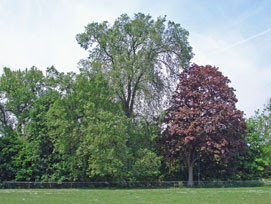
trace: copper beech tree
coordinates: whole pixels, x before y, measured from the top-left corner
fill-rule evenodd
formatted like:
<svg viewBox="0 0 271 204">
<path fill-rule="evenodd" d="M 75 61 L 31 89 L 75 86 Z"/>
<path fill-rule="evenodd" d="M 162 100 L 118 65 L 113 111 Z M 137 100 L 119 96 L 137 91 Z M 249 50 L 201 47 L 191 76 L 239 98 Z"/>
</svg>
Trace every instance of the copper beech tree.
<svg viewBox="0 0 271 204">
<path fill-rule="evenodd" d="M 182 157 L 188 168 L 188 186 L 193 186 L 193 167 L 201 154 L 206 154 L 211 155 L 216 159 L 220 158 L 226 161 L 245 150 L 246 147 L 242 136 L 245 135 L 246 129 L 245 121 L 243 118 L 243 112 L 237 110 L 235 105 L 237 101 L 233 88 L 229 87 L 230 80 L 226 77 L 215 67 L 209 66 L 199 66 L 194 64 L 189 68 L 183 71 L 179 76 L 179 81 L 172 102 L 172 107 L 167 110 L 161 128 L 161 140 L 162 152 L 167 159 Z"/>
</svg>

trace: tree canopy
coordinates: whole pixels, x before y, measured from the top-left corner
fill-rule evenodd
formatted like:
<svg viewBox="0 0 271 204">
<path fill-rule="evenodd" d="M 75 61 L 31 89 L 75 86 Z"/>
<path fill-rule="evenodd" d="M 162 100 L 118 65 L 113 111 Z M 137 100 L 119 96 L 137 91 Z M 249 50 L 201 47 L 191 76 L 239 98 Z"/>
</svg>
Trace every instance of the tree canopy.
<svg viewBox="0 0 271 204">
<path fill-rule="evenodd" d="M 222 158 L 226 161 L 230 158 L 245 150 L 245 145 L 243 137 L 246 130 L 246 124 L 241 111 L 237 110 L 235 104 L 237 100 L 234 94 L 234 89 L 228 86 L 230 80 L 219 72 L 217 68 L 209 66 L 203 66 L 194 65 L 183 71 L 179 76 L 179 81 L 173 99 L 173 105 L 166 113 L 162 127 L 161 142 L 163 152 L 166 157 L 183 157 L 186 163 L 189 171 L 189 178 L 188 185 L 193 185 L 193 167 L 196 160 L 198 160 L 201 154 L 210 154 L 217 158 Z"/>
<path fill-rule="evenodd" d="M 105 21 L 101 23 L 94 22 L 89 24 L 85 27 L 85 32 L 77 35 L 76 38 L 81 47 L 89 51 L 89 56 L 87 60 L 82 60 L 81 64 L 85 70 L 94 66 L 99 66 L 107 77 L 111 85 L 115 92 L 117 99 L 121 101 L 122 107 L 127 117 L 131 117 L 134 112 L 147 115 L 146 113 L 153 115 L 159 114 L 158 110 L 162 105 L 166 98 L 163 96 L 170 96 L 172 92 L 172 88 L 175 84 L 177 75 L 181 69 L 188 67 L 192 54 L 192 50 L 187 40 L 188 36 L 188 32 L 179 25 L 171 21 L 166 21 L 166 17 L 160 17 L 155 20 L 152 19 L 150 15 L 145 15 L 141 13 L 136 13 L 132 19 L 126 14 L 121 15 L 112 25 Z"/>
</svg>

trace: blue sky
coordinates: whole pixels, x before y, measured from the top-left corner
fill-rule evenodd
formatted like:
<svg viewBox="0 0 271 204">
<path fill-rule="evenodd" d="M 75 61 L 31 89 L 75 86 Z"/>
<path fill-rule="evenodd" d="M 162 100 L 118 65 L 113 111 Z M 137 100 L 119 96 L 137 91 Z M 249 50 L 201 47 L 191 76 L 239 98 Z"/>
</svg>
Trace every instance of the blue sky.
<svg viewBox="0 0 271 204">
<path fill-rule="evenodd" d="M 87 52 L 78 45 L 75 39 L 76 34 L 84 31 L 84 26 L 91 22 L 96 21 L 100 22 L 104 20 L 112 22 L 122 13 L 126 13 L 131 16 L 139 11 L 155 17 L 167 15 L 167 19 L 181 24 L 190 34 L 189 40 L 195 55 L 192 61 L 201 65 L 215 65 L 232 81 L 231 86 L 235 88 L 238 101 L 237 107 L 246 113 L 246 117 L 252 116 L 255 110 L 261 108 L 271 97 L 271 11 L 271 0 L 265 0 L 169 0 L 165 1 L 159 0 L 137 0 L 133 1 L 121 0 L 15 0 L 0 0 L 0 75 L 3 66 L 7 66 L 15 70 L 30 67 L 34 65 L 43 70 L 47 67 L 53 65 L 60 71 L 77 71 L 77 64 L 80 59 L 87 57 Z"/>
</svg>

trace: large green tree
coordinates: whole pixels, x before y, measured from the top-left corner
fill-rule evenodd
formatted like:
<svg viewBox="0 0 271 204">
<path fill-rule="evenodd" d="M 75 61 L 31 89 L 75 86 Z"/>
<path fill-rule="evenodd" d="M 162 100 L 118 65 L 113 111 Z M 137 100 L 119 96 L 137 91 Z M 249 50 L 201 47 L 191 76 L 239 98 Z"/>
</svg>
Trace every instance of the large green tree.
<svg viewBox="0 0 271 204">
<path fill-rule="evenodd" d="M 94 22 L 87 25 L 84 32 L 76 36 L 78 43 L 85 49 L 89 51 L 89 56 L 87 60 L 82 60 L 81 64 L 84 70 L 98 65 L 106 76 L 114 90 L 117 98 L 121 103 L 124 112 L 129 119 L 134 113 L 149 116 L 157 115 L 161 106 L 165 103 L 166 96 L 170 96 L 178 74 L 182 68 L 188 67 L 192 54 L 192 50 L 187 41 L 188 36 L 188 32 L 179 25 L 171 21 L 167 21 L 165 17 L 160 17 L 155 20 L 149 15 L 145 15 L 141 13 L 136 13 L 132 19 L 126 14 L 121 15 L 112 25 L 105 21 L 101 23 Z"/>
<path fill-rule="evenodd" d="M 62 180 L 74 180 L 87 181 L 85 180 L 100 181 L 102 180 L 111 181 L 154 179 L 159 175 L 160 160 L 155 151 L 155 139 L 157 139 L 157 126 L 154 124 L 147 124 L 142 121 L 132 121 L 126 116 L 121 107 L 121 103 L 115 99 L 114 93 L 105 76 L 97 66 L 90 70 L 83 70 L 76 78 L 71 92 L 65 94 L 53 104 L 48 112 L 47 117 L 49 129 L 48 133 L 54 144 L 54 153 L 61 156 L 61 160 L 57 165 L 56 178 Z M 137 169 L 141 165 L 141 172 Z M 52 78 L 57 79 L 57 77 Z"/>
<path fill-rule="evenodd" d="M 54 153 L 61 155 L 62 160 L 56 165 L 58 166 L 57 177 L 62 176 L 61 180 L 89 180 L 90 177 L 101 176 L 99 173 L 95 174 L 93 169 L 89 167 L 91 162 L 99 161 L 98 157 L 95 161 L 93 154 L 99 157 L 102 155 L 103 150 L 97 147 L 99 151 L 95 154 L 89 153 L 89 149 L 95 147 L 92 142 L 103 144 L 105 136 L 114 138 L 114 130 L 113 132 L 108 129 L 101 131 L 98 131 L 99 128 L 95 130 L 95 127 L 106 127 L 107 123 L 111 124 L 114 120 L 115 115 L 121 115 L 122 112 L 118 103 L 114 102 L 114 98 L 107 81 L 99 71 L 96 72 L 92 70 L 92 72 L 85 72 L 76 76 L 74 82 L 70 82 L 66 81 L 68 86 L 62 91 L 63 96 L 57 100 L 55 102 L 50 108 L 47 115 L 48 125 L 49 129 L 48 133 L 54 144 Z M 111 114 L 111 117 L 106 117 L 106 113 Z M 72 87 L 70 92 L 68 87 Z M 114 148 L 113 143 L 110 147 Z M 103 165 L 106 165 L 105 159 Z M 108 161 L 108 165 L 110 165 L 110 161 Z"/>
</svg>

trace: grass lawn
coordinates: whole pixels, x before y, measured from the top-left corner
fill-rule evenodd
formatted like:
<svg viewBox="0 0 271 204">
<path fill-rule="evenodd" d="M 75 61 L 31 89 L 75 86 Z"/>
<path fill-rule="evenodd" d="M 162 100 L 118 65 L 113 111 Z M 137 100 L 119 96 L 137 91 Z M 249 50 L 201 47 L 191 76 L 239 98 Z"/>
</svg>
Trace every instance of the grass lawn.
<svg viewBox="0 0 271 204">
<path fill-rule="evenodd" d="M 182 203 L 197 204 L 195 203 L 204 204 L 209 204 L 213 203 L 222 204 L 257 204 L 255 203 L 263 204 L 271 203 L 271 187 L 249 187 L 245 188 L 182 188 L 156 189 L 0 189 L 0 204 L 90 204 L 95 203 L 102 204 L 127 204 L 131 203 L 146 204 L 165 204 Z"/>
</svg>

